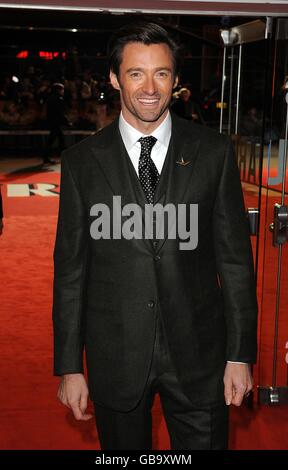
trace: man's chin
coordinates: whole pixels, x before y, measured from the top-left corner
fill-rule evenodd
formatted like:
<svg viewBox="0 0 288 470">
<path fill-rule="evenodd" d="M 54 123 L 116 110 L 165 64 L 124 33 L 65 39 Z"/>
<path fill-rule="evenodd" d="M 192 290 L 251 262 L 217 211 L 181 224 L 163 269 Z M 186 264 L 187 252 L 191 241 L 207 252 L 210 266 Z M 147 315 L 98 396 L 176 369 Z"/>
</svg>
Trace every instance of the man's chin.
<svg viewBox="0 0 288 470">
<path fill-rule="evenodd" d="M 137 115 L 138 119 L 139 119 L 144 122 L 154 122 L 160 119 L 160 118 L 167 109 L 166 107 L 166 109 L 159 111 L 148 110 L 144 112 L 138 112 Z"/>
</svg>

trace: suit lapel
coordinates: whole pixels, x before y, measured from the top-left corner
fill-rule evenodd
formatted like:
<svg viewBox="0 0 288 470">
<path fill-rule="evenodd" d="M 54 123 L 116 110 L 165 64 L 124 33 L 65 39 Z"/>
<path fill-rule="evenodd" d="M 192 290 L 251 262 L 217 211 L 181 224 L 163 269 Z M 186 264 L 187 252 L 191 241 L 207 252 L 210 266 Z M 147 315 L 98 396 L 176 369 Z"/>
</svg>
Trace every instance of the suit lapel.
<svg viewBox="0 0 288 470">
<path fill-rule="evenodd" d="M 94 150 L 94 154 L 97 161 L 100 166 L 111 189 L 113 195 L 121 196 L 121 201 L 122 205 L 130 203 L 135 200 L 134 194 L 134 190 L 130 181 L 126 158 L 122 148 L 124 145 L 122 141 L 118 125 L 118 118 L 112 124 L 103 130 L 103 135 L 99 144 Z"/>
<path fill-rule="evenodd" d="M 167 174 L 165 180 L 166 191 L 163 204 L 171 203 L 176 205 L 182 202 L 184 198 L 186 190 L 191 179 L 194 169 L 196 160 L 199 154 L 200 140 L 195 134 L 195 136 L 182 127 L 183 120 L 179 120 L 176 116 L 171 113 L 172 117 L 172 132 L 170 145 L 171 145 L 167 167 Z M 159 252 L 167 239 L 168 235 L 167 230 L 164 230 L 164 238 L 159 240 L 156 251 Z"/>
<path fill-rule="evenodd" d="M 182 201 L 188 184 L 192 175 L 197 157 L 198 157 L 200 144 L 200 140 L 197 135 L 191 134 L 191 129 L 187 130 L 187 128 L 183 129 L 182 124 L 184 122 L 172 114 L 172 132 L 171 153 L 172 157 L 169 165 L 167 186 L 166 199 L 167 202 L 171 202 L 176 204 Z"/>
</svg>

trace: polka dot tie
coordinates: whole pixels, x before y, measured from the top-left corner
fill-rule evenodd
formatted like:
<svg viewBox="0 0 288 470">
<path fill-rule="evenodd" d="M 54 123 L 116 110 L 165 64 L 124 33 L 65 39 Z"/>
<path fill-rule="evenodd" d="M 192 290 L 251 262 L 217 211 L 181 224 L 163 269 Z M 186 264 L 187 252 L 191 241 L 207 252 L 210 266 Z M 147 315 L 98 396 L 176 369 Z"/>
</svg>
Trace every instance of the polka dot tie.
<svg viewBox="0 0 288 470">
<path fill-rule="evenodd" d="M 157 184 L 159 180 L 160 176 L 156 167 L 151 157 L 151 151 L 157 140 L 154 136 L 150 136 L 139 138 L 139 142 L 141 143 L 141 150 L 138 169 L 139 171 L 139 178 L 145 194 L 147 199 L 149 203 L 153 203 L 154 196 Z"/>
</svg>

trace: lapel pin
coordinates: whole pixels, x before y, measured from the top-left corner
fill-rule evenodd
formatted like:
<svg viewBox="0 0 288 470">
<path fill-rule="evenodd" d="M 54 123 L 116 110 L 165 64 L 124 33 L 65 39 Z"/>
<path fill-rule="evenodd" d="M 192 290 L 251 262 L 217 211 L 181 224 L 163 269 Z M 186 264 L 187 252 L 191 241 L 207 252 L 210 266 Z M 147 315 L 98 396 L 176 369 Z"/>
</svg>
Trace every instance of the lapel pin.
<svg viewBox="0 0 288 470">
<path fill-rule="evenodd" d="M 189 160 L 185 161 L 183 158 L 183 157 L 182 155 L 181 160 L 175 162 L 178 164 L 182 166 L 187 166 L 190 162 Z"/>
</svg>

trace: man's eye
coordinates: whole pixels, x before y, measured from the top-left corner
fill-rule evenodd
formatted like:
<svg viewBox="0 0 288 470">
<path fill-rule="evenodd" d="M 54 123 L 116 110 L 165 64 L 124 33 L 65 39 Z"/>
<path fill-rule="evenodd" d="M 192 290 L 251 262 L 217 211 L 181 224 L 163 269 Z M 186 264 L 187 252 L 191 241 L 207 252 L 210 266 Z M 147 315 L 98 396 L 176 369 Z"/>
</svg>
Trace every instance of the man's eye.
<svg viewBox="0 0 288 470">
<path fill-rule="evenodd" d="M 138 72 L 133 72 L 133 74 L 132 72 L 130 76 L 134 78 L 138 78 L 142 75 Z"/>
<path fill-rule="evenodd" d="M 167 77 L 168 75 L 169 74 L 165 71 L 160 71 L 159 73 L 158 71 L 158 76 L 163 77 Z"/>
</svg>

